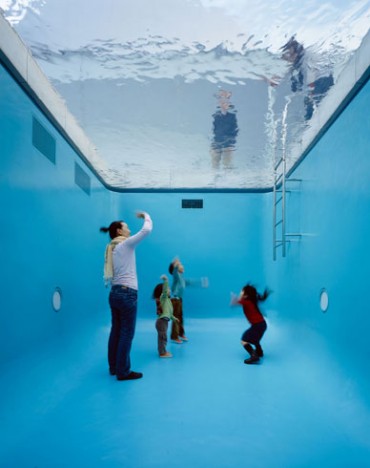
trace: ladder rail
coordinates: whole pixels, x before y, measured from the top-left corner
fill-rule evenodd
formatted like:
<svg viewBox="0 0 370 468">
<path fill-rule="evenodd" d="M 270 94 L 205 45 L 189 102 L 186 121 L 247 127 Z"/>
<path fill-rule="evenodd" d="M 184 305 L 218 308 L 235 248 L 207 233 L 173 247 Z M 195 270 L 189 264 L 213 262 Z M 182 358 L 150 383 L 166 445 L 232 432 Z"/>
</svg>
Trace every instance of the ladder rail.
<svg viewBox="0 0 370 468">
<path fill-rule="evenodd" d="M 277 227 L 276 220 L 276 198 L 277 194 L 276 185 L 276 178 L 274 175 L 273 195 L 273 259 L 275 262 L 276 258 L 276 251 L 277 247 L 276 234 L 276 225 Z"/>
<path fill-rule="evenodd" d="M 282 152 L 277 161 L 275 158 L 273 169 L 274 167 L 274 184 L 273 188 L 274 196 L 273 221 L 273 259 L 275 262 L 277 255 L 276 256 L 277 248 L 281 246 L 282 250 L 282 256 L 286 257 L 286 176 L 286 152 L 287 130 L 287 123 L 286 121 L 288 109 L 290 103 L 290 99 L 288 99 L 285 105 L 282 117 L 282 132 L 281 136 Z M 281 217 L 277 223 L 277 204 L 281 204 Z M 277 240 L 277 228 L 281 226 L 281 239 Z M 281 197 L 277 201 L 277 192 L 281 193 Z"/>
<path fill-rule="evenodd" d="M 285 219 L 286 213 L 286 163 L 285 152 L 284 150 L 283 165 L 282 187 L 282 256 L 285 257 L 286 255 L 286 217 Z"/>
<path fill-rule="evenodd" d="M 287 227 L 286 218 L 287 205 L 286 194 L 292 191 L 287 189 L 287 182 L 301 182 L 301 180 L 287 177 L 287 132 L 288 128 L 287 121 L 288 109 L 292 99 L 287 96 L 281 120 L 282 127 L 281 132 L 281 147 L 279 147 L 279 154 L 276 153 L 276 131 L 274 134 L 274 143 L 273 147 L 274 151 L 273 160 L 273 243 L 273 260 L 275 261 L 277 257 L 277 248 L 281 247 L 282 253 L 282 257 L 286 257 L 287 243 L 301 240 L 302 235 L 298 233 L 286 232 Z M 280 234 L 279 239 L 277 233 L 278 228 Z M 280 216 L 278 220 L 278 210 Z"/>
</svg>

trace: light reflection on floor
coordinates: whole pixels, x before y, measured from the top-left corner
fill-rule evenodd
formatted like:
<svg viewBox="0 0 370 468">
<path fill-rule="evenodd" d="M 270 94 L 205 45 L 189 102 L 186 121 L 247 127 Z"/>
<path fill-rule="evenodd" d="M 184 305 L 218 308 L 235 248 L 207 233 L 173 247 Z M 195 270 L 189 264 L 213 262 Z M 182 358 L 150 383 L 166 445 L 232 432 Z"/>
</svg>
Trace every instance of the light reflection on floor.
<svg viewBox="0 0 370 468">
<path fill-rule="evenodd" d="M 1 370 L 2 403 L 2 432 L 0 448 L 0 465 L 6 467 L 164 467 L 231 467 L 240 466 L 261 467 L 287 467 L 340 466 L 362 467 L 370 465 L 370 441 L 367 434 L 370 423 L 370 402 L 365 389 L 347 369 L 343 369 L 321 338 L 312 331 L 278 326 L 272 321 L 264 338 L 265 359 L 261 365 L 247 366 L 243 363 L 244 353 L 238 342 L 245 325 L 244 319 L 189 319 L 186 324 L 189 342 L 183 345 L 169 344 L 174 359 L 162 360 L 157 357 L 154 321 L 139 321 L 132 354 L 133 368 L 145 373 L 141 381 L 119 382 L 107 374 L 106 343 L 109 326 L 90 327 L 84 336 L 57 343 L 40 352 L 32 352 Z"/>
</svg>

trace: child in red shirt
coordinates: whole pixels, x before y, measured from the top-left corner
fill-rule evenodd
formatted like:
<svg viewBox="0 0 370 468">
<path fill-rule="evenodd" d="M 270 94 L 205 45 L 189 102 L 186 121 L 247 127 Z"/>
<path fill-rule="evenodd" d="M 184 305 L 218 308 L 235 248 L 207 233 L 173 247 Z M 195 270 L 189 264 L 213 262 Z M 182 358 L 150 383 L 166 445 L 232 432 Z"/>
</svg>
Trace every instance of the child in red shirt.
<svg viewBox="0 0 370 468">
<path fill-rule="evenodd" d="M 258 362 L 263 355 L 263 351 L 260 342 L 267 328 L 266 322 L 258 306 L 258 302 L 266 300 L 270 293 L 270 291 L 266 289 L 262 295 L 259 294 L 254 286 L 247 284 L 242 290 L 239 297 L 232 295 L 231 301 L 231 305 L 242 305 L 244 313 L 248 321 L 252 325 L 243 334 L 241 338 L 241 343 L 242 345 L 250 355 L 250 358 L 244 360 L 244 364 L 252 364 Z"/>
</svg>

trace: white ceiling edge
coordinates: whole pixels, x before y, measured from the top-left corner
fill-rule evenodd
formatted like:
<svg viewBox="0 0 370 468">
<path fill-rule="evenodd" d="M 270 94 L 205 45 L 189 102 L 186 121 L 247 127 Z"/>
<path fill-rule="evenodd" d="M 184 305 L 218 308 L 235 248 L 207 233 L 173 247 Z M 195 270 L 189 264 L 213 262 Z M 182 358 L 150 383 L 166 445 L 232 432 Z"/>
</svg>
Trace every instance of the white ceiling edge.
<svg viewBox="0 0 370 468">
<path fill-rule="evenodd" d="M 60 95 L 54 88 L 49 80 L 33 57 L 30 51 L 17 33 L 10 25 L 4 17 L 0 13 L 0 50 L 6 57 L 20 76 L 23 82 L 37 97 L 42 106 L 47 109 L 49 113 L 55 121 L 64 131 L 71 141 L 99 174 L 99 169 L 105 168 L 106 164 L 104 160 L 99 155 L 96 148 L 87 136 L 75 118 L 68 109 L 63 99 Z"/>
</svg>

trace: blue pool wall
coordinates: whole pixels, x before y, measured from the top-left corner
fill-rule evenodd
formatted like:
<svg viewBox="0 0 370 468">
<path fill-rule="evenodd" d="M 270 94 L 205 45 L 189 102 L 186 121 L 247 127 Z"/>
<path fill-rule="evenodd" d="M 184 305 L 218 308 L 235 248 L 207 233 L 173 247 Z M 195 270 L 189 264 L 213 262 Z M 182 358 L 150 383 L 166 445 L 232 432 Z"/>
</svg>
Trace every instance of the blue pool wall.
<svg viewBox="0 0 370 468">
<path fill-rule="evenodd" d="M 30 99 L 1 66 L 0 71 L 0 121 L 1 175 L 0 194 L 2 201 L 1 242 L 1 296 L 0 359 L 4 361 L 39 347 L 44 347 L 47 341 L 66 336 L 73 331 L 81 332 L 85 322 L 105 308 L 105 296 L 100 293 L 102 277 L 102 247 L 98 229 L 114 206 L 111 193 L 106 190 Z M 32 124 L 35 117 L 56 141 L 56 158 L 55 165 L 32 144 Z M 74 183 L 74 169 L 76 162 L 91 179 L 90 196 Z M 52 296 L 56 286 L 62 289 L 62 309 L 57 314 L 52 307 Z"/>
<path fill-rule="evenodd" d="M 97 231 L 114 219 L 126 219 L 134 232 L 141 224 L 134 216 L 134 210 L 143 209 L 151 212 L 155 225 L 153 233 L 137 250 L 140 287 L 139 317 L 155 317 L 150 294 L 153 287 L 173 256 L 178 255 L 185 263 L 187 276 L 192 279 L 208 278 L 209 288 L 193 287 L 187 291 L 185 306 L 189 317 L 227 317 L 234 312 L 228 307 L 230 291 L 238 291 L 245 281 L 252 281 L 262 288 L 267 285 L 274 291 L 265 308 L 275 322 L 298 321 L 316 329 L 332 343 L 350 342 L 347 353 L 352 356 L 359 350 L 366 359 L 370 353 L 367 343 L 369 320 L 367 313 L 368 303 L 366 295 L 369 272 L 369 123 L 369 83 L 364 87 L 302 162 L 292 176 L 302 179 L 288 197 L 287 230 L 302 233 L 301 239 L 289 245 L 286 257 L 272 261 L 272 193 L 205 193 L 197 194 L 163 193 L 117 193 L 108 191 L 40 110 L 6 71 L 0 68 L 2 106 L 0 115 L 3 183 L 0 188 L 3 201 L 1 239 L 2 326 L 0 333 L 1 359 L 5 361 L 28 350 L 43 347 L 47 341 L 83 332 L 86 322 L 108 323 L 107 291 L 102 285 L 102 260 L 107 237 Z M 35 117 L 56 140 L 56 163 L 51 163 L 32 143 L 32 122 Z M 77 162 L 92 182 L 89 195 L 74 182 L 74 171 Z M 51 296 L 56 286 L 62 289 L 62 309 L 57 313 L 51 308 Z M 204 209 L 182 209 L 182 198 L 203 198 Z M 329 291 L 329 310 L 324 315 L 319 308 L 319 293 L 323 287 Z M 349 334 L 350 324 L 355 323 L 355 331 Z"/>
<path fill-rule="evenodd" d="M 121 194 L 119 199 L 122 207 L 121 213 L 131 226 L 137 225 L 134 216 L 135 209 L 146 209 L 153 218 L 154 228 L 150 237 L 143 242 L 137 250 L 138 272 L 141 292 L 140 297 L 141 309 L 144 317 L 155 317 L 155 308 L 151 296 L 154 286 L 159 282 L 161 274 L 167 274 L 171 280 L 168 270 L 170 262 L 176 257 L 180 258 L 185 268 L 184 276 L 190 283 L 184 296 L 184 307 L 186 314 L 195 317 L 228 317 L 236 313 L 229 308 L 231 292 L 239 293 L 241 287 L 248 281 L 253 281 L 263 287 L 265 283 L 263 237 L 265 197 L 255 193 L 247 194 L 230 193 L 205 194 L 157 193 L 155 194 Z M 182 209 L 182 199 L 203 199 L 203 209 Z"/>
<path fill-rule="evenodd" d="M 370 356 L 369 335 L 370 323 L 368 297 L 370 270 L 370 156 L 370 121 L 368 111 L 370 104 L 370 85 L 368 81 L 345 110 L 328 130 L 291 176 L 302 181 L 287 183 L 291 191 L 287 197 L 287 232 L 302 233 L 300 240 L 295 239 L 288 245 L 286 258 L 278 257 L 276 262 L 272 261 L 271 251 L 266 250 L 265 269 L 269 283 L 273 285 L 275 292 L 271 297 L 271 306 L 279 311 L 279 316 L 304 323 L 315 329 L 353 361 L 367 362 Z M 329 308 L 324 314 L 319 307 L 319 294 L 324 287 L 329 294 Z M 266 212 L 271 202 L 271 195 L 267 195 Z"/>
</svg>

